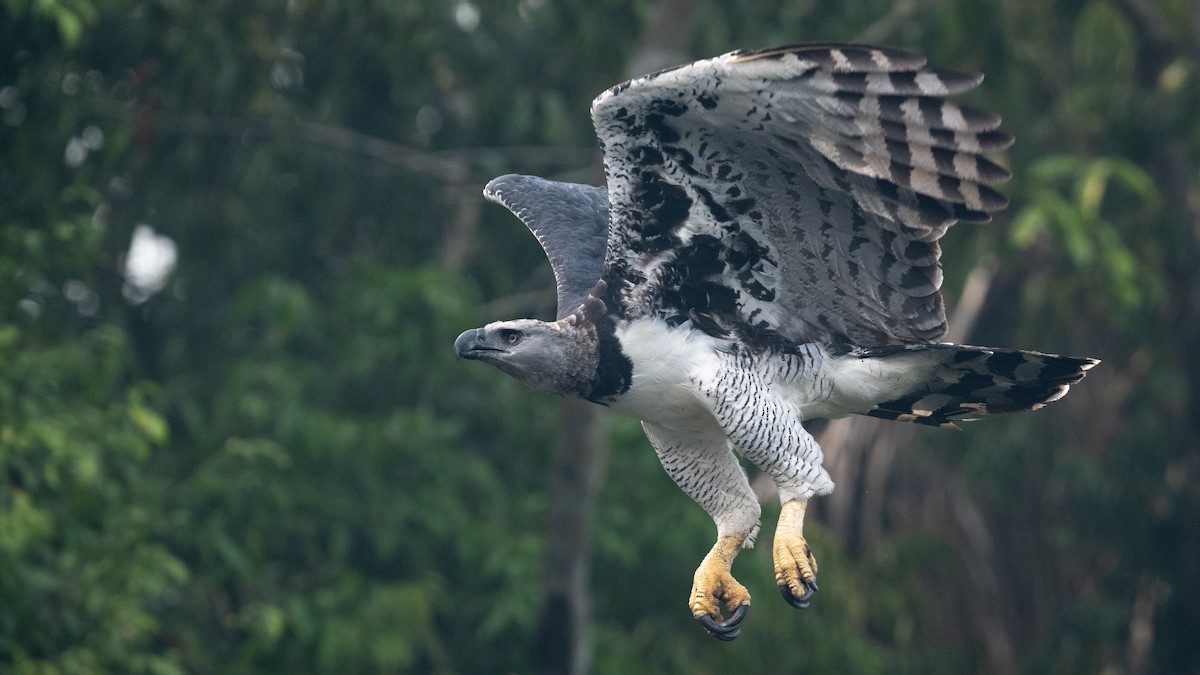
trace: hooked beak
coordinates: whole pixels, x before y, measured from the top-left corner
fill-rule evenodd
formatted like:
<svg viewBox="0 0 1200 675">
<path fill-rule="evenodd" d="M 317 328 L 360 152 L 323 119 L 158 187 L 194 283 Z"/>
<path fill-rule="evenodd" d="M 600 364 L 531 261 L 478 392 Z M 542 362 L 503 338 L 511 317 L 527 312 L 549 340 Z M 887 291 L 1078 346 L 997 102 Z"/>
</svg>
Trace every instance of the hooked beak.
<svg viewBox="0 0 1200 675">
<path fill-rule="evenodd" d="M 461 358 L 476 360 L 485 358 L 491 353 L 504 351 L 488 342 L 486 332 L 481 328 L 466 331 L 459 335 L 454 344 L 457 356 Z"/>
</svg>

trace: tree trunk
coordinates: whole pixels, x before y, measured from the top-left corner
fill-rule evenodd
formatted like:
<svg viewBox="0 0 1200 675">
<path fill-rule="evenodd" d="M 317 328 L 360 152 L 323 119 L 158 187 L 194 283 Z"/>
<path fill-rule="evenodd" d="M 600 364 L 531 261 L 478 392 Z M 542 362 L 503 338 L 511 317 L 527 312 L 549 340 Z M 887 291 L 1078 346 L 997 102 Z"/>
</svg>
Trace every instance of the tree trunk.
<svg viewBox="0 0 1200 675">
<path fill-rule="evenodd" d="M 588 673 L 591 655 L 589 636 L 591 610 L 590 593 L 590 572 L 591 528 L 607 456 L 607 441 L 600 408 L 581 400 L 574 399 L 566 402 L 551 478 L 550 509 L 543 566 L 545 594 L 534 652 L 534 659 L 539 673 Z"/>
</svg>

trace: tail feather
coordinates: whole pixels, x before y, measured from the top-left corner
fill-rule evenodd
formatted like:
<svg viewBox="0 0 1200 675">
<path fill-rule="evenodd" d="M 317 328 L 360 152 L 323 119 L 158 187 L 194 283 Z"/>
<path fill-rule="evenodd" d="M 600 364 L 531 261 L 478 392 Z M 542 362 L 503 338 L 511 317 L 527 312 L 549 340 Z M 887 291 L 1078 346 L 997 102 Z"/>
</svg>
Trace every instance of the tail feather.
<svg viewBox="0 0 1200 675">
<path fill-rule="evenodd" d="M 918 359 L 926 362 L 932 373 L 920 387 L 896 399 L 879 403 L 863 414 L 881 418 L 956 429 L 955 421 L 967 421 L 973 416 L 1035 410 L 1063 397 L 1071 385 L 1081 380 L 1089 369 L 1099 363 L 1099 359 L 1063 356 L 1029 351 L 946 344 L 919 344 L 864 349 L 855 354 L 858 358 Z"/>
</svg>

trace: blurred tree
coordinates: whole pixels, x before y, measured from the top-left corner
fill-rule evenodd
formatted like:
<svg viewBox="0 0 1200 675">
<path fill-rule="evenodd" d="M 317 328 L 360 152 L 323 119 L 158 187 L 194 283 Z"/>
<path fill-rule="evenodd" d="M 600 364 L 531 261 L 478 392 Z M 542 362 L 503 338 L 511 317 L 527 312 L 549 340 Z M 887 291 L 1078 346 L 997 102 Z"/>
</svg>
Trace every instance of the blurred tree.
<svg viewBox="0 0 1200 675">
<path fill-rule="evenodd" d="M 1200 624 L 1200 354 L 1200 213 L 1197 8 L 1168 0 L 682 3 L 696 18 L 685 22 L 669 2 L 613 0 L 591 3 L 376 0 L 178 3 L 147 0 L 8 0 L 0 4 L 0 670 L 19 672 L 527 672 L 535 669 L 554 453 L 565 408 L 491 372 L 454 363 L 449 346 L 457 332 L 483 318 L 552 312 L 552 280 L 539 247 L 504 210 L 483 205 L 478 192 L 485 180 L 510 170 L 594 182 L 595 142 L 586 111 L 592 96 L 640 66 L 664 11 L 679 41 L 679 61 L 770 43 L 870 39 L 923 52 L 936 64 L 988 73 L 971 101 L 1002 113 L 1018 141 L 1004 159 L 1014 169 L 1013 208 L 993 226 L 955 227 L 944 244 L 951 303 L 980 305 L 968 341 L 1101 356 L 1106 362 L 1063 402 L 1040 414 L 984 423 L 958 434 L 840 422 L 825 431 L 839 492 L 822 507 L 813 539 L 822 561 L 822 595 L 802 614 L 775 600 L 768 549 L 739 558 L 739 575 L 758 599 L 741 639 L 721 645 L 697 630 L 684 605 L 693 563 L 709 545 L 711 522 L 671 484 L 631 420 L 612 420 L 608 464 L 592 524 L 593 671 L 871 672 L 1054 671 L 1192 672 L 1200 668 L 1193 627 Z M 135 231 L 176 250 L 161 289 L 129 273 Z M 975 295 L 959 289 L 983 272 L 989 280 Z"/>
</svg>

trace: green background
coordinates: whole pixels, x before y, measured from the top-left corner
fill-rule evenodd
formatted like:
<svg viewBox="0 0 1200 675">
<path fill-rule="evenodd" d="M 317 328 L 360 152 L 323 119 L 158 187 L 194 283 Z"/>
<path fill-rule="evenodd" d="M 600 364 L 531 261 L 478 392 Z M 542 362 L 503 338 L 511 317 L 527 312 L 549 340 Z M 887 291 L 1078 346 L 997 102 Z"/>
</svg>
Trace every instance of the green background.
<svg viewBox="0 0 1200 675">
<path fill-rule="evenodd" d="M 1200 8 L 1182 0 L 663 1 L 171 0 L 0 0 L 0 673 L 535 672 L 557 646 L 538 634 L 546 611 L 548 535 L 563 467 L 583 466 L 597 493 L 571 494 L 587 528 L 574 551 L 586 561 L 584 667 L 597 672 L 1200 672 Z M 922 52 L 937 66 L 986 72 L 984 85 L 964 100 L 1000 113 L 1018 142 L 1000 159 L 1014 170 L 1010 208 L 988 225 L 958 225 L 944 240 L 947 304 L 957 306 L 967 278 L 985 278 L 985 293 L 965 341 L 1098 357 L 1105 361 L 1064 401 L 1038 413 L 980 421 L 961 431 L 830 425 L 823 435 L 840 492 L 814 508 L 808 530 L 821 566 L 821 590 L 810 609 L 797 613 L 776 596 L 767 545 L 742 554 L 734 570 L 756 598 L 740 639 L 727 645 L 706 637 L 685 608 L 692 572 L 713 540 L 712 522 L 666 478 L 634 420 L 583 415 L 599 454 L 573 465 L 579 411 L 477 364 L 455 361 L 451 345 L 459 331 L 504 317 L 553 314 L 552 278 L 538 245 L 512 216 L 479 196 L 487 179 L 511 171 L 596 183 L 598 152 L 587 111 L 590 99 L 662 49 L 657 68 L 750 46 L 863 39 Z M 128 289 L 123 265 L 135 227 L 145 224 L 176 242 L 179 260 L 165 288 L 144 300 Z M 769 535 L 778 507 L 767 500 L 763 528 Z"/>
</svg>

